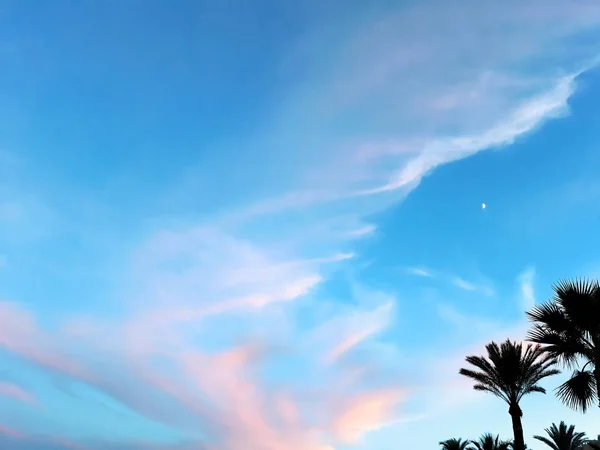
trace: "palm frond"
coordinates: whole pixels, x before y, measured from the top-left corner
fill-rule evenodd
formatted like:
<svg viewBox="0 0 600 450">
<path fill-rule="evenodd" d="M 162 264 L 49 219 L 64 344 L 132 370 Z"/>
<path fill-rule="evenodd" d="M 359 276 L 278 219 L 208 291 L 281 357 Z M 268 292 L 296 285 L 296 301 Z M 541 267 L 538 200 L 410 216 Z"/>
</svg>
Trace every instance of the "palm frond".
<svg viewBox="0 0 600 450">
<path fill-rule="evenodd" d="M 559 333 L 569 331 L 571 324 L 563 309 L 559 303 L 555 301 L 551 301 L 534 306 L 526 315 L 531 322 L 536 322 L 544 324 L 549 328 Z M 543 344 L 543 341 L 538 343 Z"/>
<path fill-rule="evenodd" d="M 452 438 L 447 440 L 439 442 L 439 444 L 443 450 L 468 450 L 467 447 L 471 441 L 453 438 Z"/>
<path fill-rule="evenodd" d="M 583 444 L 585 440 L 585 433 L 581 432 L 575 432 L 575 425 L 567 426 L 563 420 L 558 426 L 554 423 L 544 431 L 548 434 L 549 438 L 538 436 L 534 436 L 534 438 L 546 444 L 554 450 L 578 450 Z"/>
<path fill-rule="evenodd" d="M 538 385 L 539 381 L 560 372 L 554 368 L 555 361 L 552 356 L 546 354 L 540 345 L 525 345 L 507 340 L 499 345 L 493 341 L 486 346 L 487 356 L 467 356 L 466 361 L 478 370 L 460 369 L 459 373 L 475 381 L 474 389 L 489 392 L 501 398 L 510 405 L 518 404 L 524 395 L 535 392 L 545 393 L 544 389 Z"/>
<path fill-rule="evenodd" d="M 598 322 L 597 318 L 600 317 L 600 285 L 597 280 L 581 279 L 573 280 L 561 280 L 553 286 L 555 293 L 554 299 L 557 304 L 561 306 L 565 314 L 570 320 L 571 323 L 577 324 L 580 329 L 590 332 L 598 329 Z"/>
<path fill-rule="evenodd" d="M 548 355 L 562 363 L 568 367 L 573 367 L 577 362 L 578 358 L 590 354 L 589 349 L 584 342 L 580 339 L 581 335 L 580 331 L 576 330 L 569 330 L 558 332 L 545 324 L 535 323 L 528 332 L 528 341 L 544 345 L 544 350 Z"/>
<path fill-rule="evenodd" d="M 558 387 L 556 391 L 559 398 L 565 405 L 573 409 L 581 411 L 585 413 L 589 408 L 593 404 L 597 401 L 598 396 L 596 390 L 596 381 L 593 373 L 586 370 L 576 370 L 570 379 Z"/>
<path fill-rule="evenodd" d="M 477 450 L 507 450 L 511 449 L 512 445 L 512 441 L 508 440 L 500 440 L 499 435 L 494 436 L 490 433 L 484 433 L 479 439 L 475 441 L 471 441 Z"/>
<path fill-rule="evenodd" d="M 595 373 L 584 369 L 590 364 L 596 367 L 600 366 L 600 348 L 600 319 L 600 284 L 598 280 L 577 279 L 573 280 L 561 280 L 553 286 L 554 295 L 548 302 L 534 307 L 526 314 L 533 323 L 528 333 L 528 340 L 542 345 L 545 353 L 566 367 L 576 369 L 572 377 L 557 389 L 557 394 L 562 401 L 570 407 L 585 412 L 600 395 L 600 380 L 595 380 Z"/>
<path fill-rule="evenodd" d="M 543 436 L 534 435 L 533 438 L 542 442 L 548 446 L 553 450 L 561 450 L 553 441 Z"/>
</svg>

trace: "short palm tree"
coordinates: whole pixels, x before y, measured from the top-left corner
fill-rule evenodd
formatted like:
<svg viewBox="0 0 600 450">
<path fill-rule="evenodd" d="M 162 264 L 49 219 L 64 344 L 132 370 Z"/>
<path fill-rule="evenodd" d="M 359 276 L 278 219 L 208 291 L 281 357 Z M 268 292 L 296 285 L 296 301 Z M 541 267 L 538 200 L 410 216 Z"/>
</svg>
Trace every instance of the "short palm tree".
<svg viewBox="0 0 600 450">
<path fill-rule="evenodd" d="M 443 450 L 470 450 L 468 447 L 471 441 L 453 438 L 452 438 L 445 441 L 440 442 L 441 448 Z"/>
<path fill-rule="evenodd" d="M 511 441 L 506 441 L 500 440 L 498 435 L 494 437 L 491 433 L 486 433 L 480 437 L 477 441 L 471 441 L 476 450 L 509 450 L 513 447 Z"/>
<path fill-rule="evenodd" d="M 573 281 L 561 281 L 553 286 L 554 296 L 547 302 L 534 307 L 526 314 L 533 324 L 528 336 L 528 340 L 543 345 L 544 351 L 567 367 L 574 369 L 572 377 L 557 388 L 557 395 L 567 406 L 584 412 L 600 398 L 600 285 L 598 281 L 577 280 Z"/>
<path fill-rule="evenodd" d="M 553 368 L 554 362 L 552 357 L 544 354 L 540 346 L 525 346 L 507 340 L 500 345 L 494 342 L 486 344 L 487 356 L 467 356 L 466 361 L 479 370 L 460 369 L 459 373 L 475 381 L 474 389 L 489 392 L 504 400 L 509 406 L 509 413 L 512 419 L 514 438 L 514 450 L 525 450 L 523 431 L 521 419 L 523 413 L 519 405 L 520 401 L 525 395 L 536 392 L 545 393 L 545 389 L 538 384 L 542 379 L 559 373 L 559 371 Z"/>
<path fill-rule="evenodd" d="M 584 432 L 575 432 L 575 426 L 573 425 L 567 427 L 565 423 L 561 421 L 558 427 L 553 423 L 550 428 L 545 429 L 545 430 L 549 438 L 542 436 L 534 436 L 534 438 L 544 443 L 553 450 L 578 450 L 586 441 L 586 436 Z"/>
</svg>

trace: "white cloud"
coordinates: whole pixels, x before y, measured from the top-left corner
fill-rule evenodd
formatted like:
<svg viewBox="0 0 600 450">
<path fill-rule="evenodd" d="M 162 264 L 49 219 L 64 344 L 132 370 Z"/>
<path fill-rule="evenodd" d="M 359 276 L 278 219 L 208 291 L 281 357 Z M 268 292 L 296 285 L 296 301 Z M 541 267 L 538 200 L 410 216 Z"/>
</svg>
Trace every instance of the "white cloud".
<svg viewBox="0 0 600 450">
<path fill-rule="evenodd" d="M 464 290 L 469 291 L 473 291 L 477 290 L 477 287 L 473 284 L 459 277 L 455 277 L 452 281 L 454 285 Z"/>
<path fill-rule="evenodd" d="M 416 157 L 409 159 L 390 181 L 379 187 L 367 189 L 359 193 L 364 195 L 375 194 L 407 187 L 415 188 L 424 176 L 437 166 L 463 158 L 483 150 L 513 143 L 516 138 L 534 129 L 546 120 L 556 117 L 566 112 L 567 102 L 574 90 L 575 75 L 568 75 L 558 79 L 551 89 L 524 101 L 519 105 L 505 118 L 476 134 L 468 134 L 432 140 L 423 146 Z"/>
<path fill-rule="evenodd" d="M 270 410 L 257 415 L 263 392 L 226 364 L 237 362 L 230 342 L 240 336 L 259 334 L 271 343 L 287 343 L 296 337 L 296 304 L 327 282 L 331 272 L 352 261 L 354 240 L 372 233 L 375 226 L 365 225 L 366 218 L 400 201 L 437 167 L 488 149 L 506 145 L 568 111 L 568 101 L 576 87 L 576 78 L 592 54 L 587 45 L 578 45 L 577 34 L 600 25 L 600 6 L 596 2 L 557 0 L 503 1 L 447 0 L 417 3 L 376 19 L 359 17 L 333 40 L 318 33 L 301 44 L 312 64 L 301 64 L 296 77 L 308 81 L 292 87 L 265 126 L 261 138 L 242 147 L 251 149 L 255 171 L 237 167 L 248 175 L 240 187 L 241 204 L 201 204 L 207 179 L 219 179 L 210 189 L 220 193 L 224 181 L 232 191 L 236 180 L 220 159 L 216 167 L 207 162 L 189 178 L 201 180 L 196 190 L 188 178 L 183 184 L 195 212 L 198 207 L 205 218 L 189 226 L 158 231 L 136 252 L 124 297 L 132 299 L 137 316 L 123 333 L 126 350 L 141 353 L 171 350 L 188 351 L 188 373 L 212 365 L 228 377 L 217 389 L 207 389 L 216 404 L 230 414 L 227 423 L 233 431 L 228 449 L 251 444 L 283 449 L 283 438 L 269 425 Z M 305 370 L 319 377 L 322 357 L 333 362 L 387 327 L 396 301 L 364 302 L 354 311 L 343 299 L 329 303 L 328 320 L 314 338 Z M 354 398 L 335 424 L 343 440 L 356 441 L 364 432 L 385 422 L 398 399 L 395 391 Z M 440 377 L 426 387 L 441 386 L 452 396 L 446 403 L 462 402 L 467 391 L 445 380 L 458 369 L 454 356 L 447 366 L 432 365 L 427 371 Z M 426 268 L 413 268 L 408 271 L 417 276 L 442 279 L 466 291 L 494 294 L 490 286 Z M 295 423 L 286 445 L 299 435 L 298 446 L 314 444 L 313 431 L 328 428 L 316 415 L 310 424 Z M 231 350 L 213 358 L 190 350 L 201 332 Z M 533 272 L 521 279 L 523 307 L 534 303 Z M 458 326 L 468 325 L 470 319 L 453 309 L 440 307 L 439 314 Z M 181 383 L 173 388 L 183 401 L 198 406 Z M 329 397 L 314 401 L 319 412 L 328 407 Z M 203 320 L 236 313 L 232 322 Z M 248 441 L 252 435 L 247 423 L 255 424 L 259 441 Z M 15 212 L 0 206 L 0 216 L 13 217 Z M 306 55 L 290 55 L 291 62 L 306 61 Z M 498 327 L 503 338 L 513 330 Z M 222 207 L 227 211 L 220 217 L 214 211 Z M 243 402 L 230 401 L 237 392 Z M 287 408 L 285 417 L 295 417 Z M 326 392 L 338 386 L 325 386 Z"/>
<path fill-rule="evenodd" d="M 346 233 L 347 236 L 353 238 L 359 238 L 368 236 L 374 233 L 377 229 L 375 225 L 369 224 L 356 229 L 350 231 Z"/>
<path fill-rule="evenodd" d="M 407 268 L 407 273 L 418 276 L 425 277 L 429 278 L 433 276 L 430 270 L 426 268 L 418 267 Z"/>
<path fill-rule="evenodd" d="M 352 349 L 388 327 L 392 321 L 394 309 L 394 301 L 391 299 L 370 310 L 355 310 L 342 316 L 337 317 L 325 324 L 320 329 L 319 334 L 324 333 L 334 340 L 333 345 L 324 358 L 328 362 L 334 362 Z"/>
<path fill-rule="evenodd" d="M 477 283 L 466 280 L 460 276 L 450 273 L 423 267 L 410 267 L 406 269 L 407 274 L 443 281 L 468 292 L 479 293 L 486 296 L 492 296 L 496 293 L 487 280 Z"/>
<path fill-rule="evenodd" d="M 535 270 L 533 267 L 529 267 L 523 272 L 519 275 L 518 280 L 520 287 L 520 308 L 524 311 L 528 311 L 535 305 L 536 301 L 533 283 L 535 278 Z"/>
</svg>

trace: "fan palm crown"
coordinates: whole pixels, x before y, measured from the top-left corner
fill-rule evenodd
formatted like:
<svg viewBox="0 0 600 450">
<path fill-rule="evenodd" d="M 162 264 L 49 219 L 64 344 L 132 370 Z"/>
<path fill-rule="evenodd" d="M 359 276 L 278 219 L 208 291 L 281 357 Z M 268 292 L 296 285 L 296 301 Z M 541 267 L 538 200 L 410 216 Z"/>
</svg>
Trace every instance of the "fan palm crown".
<svg viewBox="0 0 600 450">
<path fill-rule="evenodd" d="M 528 340 L 542 345 L 545 352 L 568 368 L 574 368 L 571 378 L 557 388 L 557 395 L 567 406 L 585 412 L 592 405 L 600 399 L 600 285 L 598 281 L 576 280 L 572 281 L 560 281 L 553 286 L 554 294 L 550 300 L 531 309 L 526 315 L 533 324 L 528 334 Z"/>
</svg>

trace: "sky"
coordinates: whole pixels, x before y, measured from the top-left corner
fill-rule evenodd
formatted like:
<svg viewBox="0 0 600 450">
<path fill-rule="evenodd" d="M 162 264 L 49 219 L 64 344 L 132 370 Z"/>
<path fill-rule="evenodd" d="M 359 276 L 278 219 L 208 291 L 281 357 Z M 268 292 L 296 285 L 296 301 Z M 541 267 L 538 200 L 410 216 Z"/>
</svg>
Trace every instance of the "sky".
<svg viewBox="0 0 600 450">
<path fill-rule="evenodd" d="M 69 1 L 0 0 L 0 446 L 16 450 L 375 450 L 433 448 L 449 437 L 475 438 L 487 431 L 512 437 L 507 404 L 477 391 L 457 374 L 468 354 L 482 354 L 487 341 L 524 338 L 528 325 L 523 311 L 550 298 L 552 283 L 565 277 L 600 277 L 600 151 L 600 3 L 594 0 L 424 0 L 358 2 L 354 0 Z M 540 448 L 531 437 L 561 419 L 594 436 L 600 433 L 598 410 L 584 415 L 567 409 L 553 396 L 562 376 L 543 381 L 548 392 L 523 399 L 525 436 L 530 448 Z"/>
</svg>

